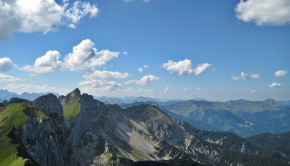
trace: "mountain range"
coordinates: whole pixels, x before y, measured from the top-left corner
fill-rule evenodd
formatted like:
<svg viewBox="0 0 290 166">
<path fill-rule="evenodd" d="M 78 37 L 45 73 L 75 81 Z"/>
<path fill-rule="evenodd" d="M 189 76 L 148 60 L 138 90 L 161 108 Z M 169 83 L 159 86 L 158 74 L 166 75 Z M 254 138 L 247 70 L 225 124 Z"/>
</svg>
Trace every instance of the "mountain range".
<svg viewBox="0 0 290 166">
<path fill-rule="evenodd" d="M 254 101 L 240 100 L 224 102 L 195 101 L 194 100 L 182 101 L 160 107 L 173 117 L 179 120 L 185 121 L 192 125 L 196 127 L 204 130 L 229 132 L 234 133 L 243 137 L 247 137 L 262 133 L 269 133 L 276 134 L 285 132 L 290 131 L 290 107 L 287 105 L 283 105 L 271 99 L 269 99 L 262 101 Z"/>
<path fill-rule="evenodd" d="M 142 104 L 149 104 L 156 105 L 173 118 L 182 121 L 184 121 L 195 127 L 209 131 L 220 131 L 233 133 L 243 137 L 247 137 L 263 133 L 268 133 L 277 134 L 290 131 L 290 101 L 276 101 L 272 99 L 268 99 L 263 101 L 254 101 L 240 100 L 221 102 L 208 101 L 204 99 L 200 99 L 196 98 L 191 100 L 183 100 L 179 99 L 175 100 L 161 100 L 156 98 L 142 97 L 143 96 L 135 97 L 126 97 L 120 98 L 106 97 L 94 97 L 106 104 L 118 104 L 121 108 L 126 108 L 130 106 L 136 106 Z M 25 92 L 19 95 L 7 90 L 0 90 L 0 102 L 8 101 L 13 97 L 25 99 L 32 101 L 39 97 L 50 93 L 29 93 Z M 54 95 L 61 96 L 55 92 Z"/>
<path fill-rule="evenodd" d="M 173 118 L 181 121 L 185 121 L 195 127 L 209 131 L 220 131 L 233 133 L 243 137 L 247 137 L 263 133 L 268 133 L 277 134 L 290 131 L 290 107 L 287 101 L 276 101 L 272 99 L 268 99 L 263 101 L 258 101 L 238 100 L 222 102 L 207 101 L 203 99 L 185 100 L 171 100 L 165 101 L 142 97 L 125 99 L 119 98 L 99 98 L 99 100 L 109 103 L 116 103 L 123 108 L 125 108 L 142 104 L 149 104 L 156 105 Z"/>
<path fill-rule="evenodd" d="M 174 119 L 162 108 L 155 104 L 137 104 L 123 108 L 116 104 L 106 104 L 85 93 L 81 94 L 80 89 L 76 89 L 65 96 L 56 97 L 52 94 L 43 95 L 32 101 L 18 98 L 13 98 L 8 102 L 0 105 L 0 162 L 2 166 L 11 165 L 73 165 L 164 165 L 285 165 L 290 164 L 290 132 L 278 135 L 262 134 L 246 138 L 229 133 L 206 131 L 199 129 L 185 122 Z M 276 109 L 280 107 L 271 101 L 265 101 Z M 173 107 L 169 104 L 168 109 Z"/>
<path fill-rule="evenodd" d="M 33 100 L 39 97 L 50 93 L 46 92 L 48 93 L 31 93 L 25 92 L 19 95 L 19 94 L 12 92 L 9 91 L 5 89 L 0 89 L 0 102 L 2 102 L 6 100 L 7 101 L 8 101 L 12 98 L 15 97 L 29 100 Z M 59 94 L 57 93 L 53 93 L 54 95 L 59 96 Z"/>
</svg>

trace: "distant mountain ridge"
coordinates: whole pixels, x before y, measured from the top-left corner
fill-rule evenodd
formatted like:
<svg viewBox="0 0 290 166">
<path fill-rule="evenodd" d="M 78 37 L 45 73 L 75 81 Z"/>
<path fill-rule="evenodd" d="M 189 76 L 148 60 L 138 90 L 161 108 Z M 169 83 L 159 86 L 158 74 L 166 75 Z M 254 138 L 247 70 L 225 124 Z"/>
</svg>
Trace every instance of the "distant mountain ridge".
<svg viewBox="0 0 290 166">
<path fill-rule="evenodd" d="M 194 126 L 205 130 L 231 132 L 237 134 L 241 136 L 246 137 L 254 135 L 261 133 L 281 133 L 285 132 L 290 131 L 290 107 L 286 105 L 282 105 L 272 99 L 268 99 L 263 101 L 254 101 L 240 100 L 224 102 L 195 101 L 193 100 L 183 101 L 164 106 L 162 107 L 164 111 L 169 113 L 173 117 L 185 121 Z"/>
<path fill-rule="evenodd" d="M 31 93 L 25 92 L 19 95 L 19 94 L 12 92 L 9 91 L 5 89 L 0 89 L 0 102 L 3 102 L 5 100 L 9 101 L 11 98 L 15 97 L 29 100 L 33 100 L 39 97 L 44 95 L 49 94 L 49 92 L 43 93 Z M 59 94 L 57 93 L 53 93 L 54 95 L 59 96 Z"/>
<path fill-rule="evenodd" d="M 134 97 L 135 96 L 127 97 L 107 97 L 103 96 L 101 97 L 94 97 L 97 99 L 107 104 L 114 104 L 123 105 L 127 105 L 135 103 L 157 103 L 161 105 L 166 105 L 182 101 L 186 101 L 183 99 L 162 99 L 146 97 L 142 96 Z M 194 98 L 194 100 L 199 101 L 204 101 L 205 99 Z"/>
<path fill-rule="evenodd" d="M 156 105 L 148 104 L 140 104 L 123 109 L 119 106 L 115 104 L 106 104 L 94 99 L 91 95 L 83 94 L 77 89 L 64 96 L 58 98 L 54 95 L 50 94 L 42 96 L 32 101 L 18 99 L 12 100 L 5 105 L 0 105 L 0 146 L 0 163 L 5 166 L 10 164 L 21 165 L 53 165 L 57 166 L 64 165 L 118 165 L 122 164 L 129 165 L 142 165 L 142 161 L 146 161 L 150 163 L 167 164 L 169 163 L 161 160 L 168 160 L 174 163 L 190 163 L 195 165 L 286 165 L 290 161 L 290 157 L 287 151 L 279 146 L 275 146 L 278 150 L 267 152 L 253 139 L 251 141 L 229 133 L 213 132 L 204 131 L 191 126 L 189 124 L 173 119 Z M 284 139 L 288 141 L 288 135 L 286 134 Z M 278 151 L 283 153 L 276 154 Z"/>
<path fill-rule="evenodd" d="M 195 127 L 205 130 L 212 131 L 217 131 L 230 132 L 245 137 L 247 137 L 262 133 L 269 133 L 276 134 L 290 131 L 290 107 L 285 102 L 269 99 L 261 101 L 235 100 L 222 102 L 218 102 L 202 100 L 189 100 L 183 101 L 177 100 L 165 101 L 143 98 L 144 100 L 134 102 L 134 98 L 132 96 L 131 100 L 123 100 L 119 99 L 119 104 L 122 108 L 126 108 L 143 104 L 150 104 L 157 105 L 165 112 L 171 116 L 171 117 L 188 123 Z M 110 98 L 112 103 L 117 100 Z"/>
</svg>

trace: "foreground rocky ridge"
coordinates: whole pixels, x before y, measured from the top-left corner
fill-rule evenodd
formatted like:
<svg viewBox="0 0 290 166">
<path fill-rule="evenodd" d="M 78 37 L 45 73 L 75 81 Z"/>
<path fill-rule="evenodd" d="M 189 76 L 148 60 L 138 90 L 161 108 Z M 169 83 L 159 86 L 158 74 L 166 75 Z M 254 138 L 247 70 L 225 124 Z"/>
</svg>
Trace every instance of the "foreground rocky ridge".
<svg viewBox="0 0 290 166">
<path fill-rule="evenodd" d="M 153 161 L 168 160 L 191 161 L 196 164 L 215 165 L 229 165 L 233 164 L 250 165 L 286 165 L 290 158 L 289 153 L 286 152 L 281 155 L 282 159 L 274 158 L 276 151 L 272 153 L 266 153 L 260 146 L 255 144 L 254 139 L 250 141 L 232 134 L 208 132 L 197 129 L 185 123 L 172 119 L 158 107 L 150 104 L 143 104 L 123 109 L 116 105 L 107 105 L 94 99 L 91 95 L 83 94 L 77 89 L 65 96 L 57 97 L 51 94 L 40 97 L 30 103 L 26 101 L 26 105 L 32 110 L 24 111 L 27 119 L 24 123 L 14 127 L 9 133 L 9 137 L 14 143 L 18 145 L 17 151 L 17 155 L 23 158 L 26 163 L 30 165 L 93 165 L 139 164 L 136 161 L 145 161 L 149 160 Z M 45 116 L 39 118 L 32 109 L 40 109 Z M 0 123 L 1 129 L 6 127 Z M 4 116 L 1 110 L 0 117 Z M 16 101 L 21 104 L 21 99 Z M 1 149 L 0 156 L 3 152 Z"/>
</svg>

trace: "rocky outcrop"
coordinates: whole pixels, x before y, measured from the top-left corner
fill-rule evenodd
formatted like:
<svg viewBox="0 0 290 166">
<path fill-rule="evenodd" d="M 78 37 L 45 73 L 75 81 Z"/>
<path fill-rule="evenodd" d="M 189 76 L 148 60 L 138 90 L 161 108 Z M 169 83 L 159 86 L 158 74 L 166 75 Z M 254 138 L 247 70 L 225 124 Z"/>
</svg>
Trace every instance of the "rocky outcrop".
<svg viewBox="0 0 290 166">
<path fill-rule="evenodd" d="M 40 97 L 33 101 L 33 106 L 43 109 L 45 114 L 50 117 L 55 118 L 61 120 L 63 120 L 63 108 L 58 99 L 55 95 L 51 94 L 49 94 Z"/>
<path fill-rule="evenodd" d="M 74 100 L 79 101 L 81 97 L 81 93 L 79 89 L 77 88 L 65 96 L 60 96 L 59 99 L 62 106 L 64 107 L 69 103 Z"/>
<path fill-rule="evenodd" d="M 71 133 L 70 128 L 62 123 L 49 119 L 43 119 L 40 124 L 35 117 L 31 117 L 26 123 L 13 132 L 14 138 L 17 138 L 15 143 L 21 144 L 32 159 L 40 165 L 43 166 L 49 166 L 53 165 L 56 166 L 65 166 L 63 165 L 71 166 L 80 165 L 79 162 L 78 156 L 76 155 L 74 147 L 72 143 L 72 137 Z"/>
<path fill-rule="evenodd" d="M 103 103 L 99 102 L 93 98 L 93 96 L 84 93 L 80 97 L 79 95 L 80 108 L 80 112 L 78 116 L 71 121 L 70 120 L 71 129 L 73 137 L 73 142 L 77 151 L 78 151 L 78 155 L 80 156 L 82 165 L 89 165 L 92 160 L 99 154 L 97 147 L 101 138 L 100 135 L 102 135 L 100 128 L 104 127 L 105 126 L 100 126 L 99 121 L 101 117 L 101 115 L 104 111 L 105 110 L 105 106 Z"/>
</svg>

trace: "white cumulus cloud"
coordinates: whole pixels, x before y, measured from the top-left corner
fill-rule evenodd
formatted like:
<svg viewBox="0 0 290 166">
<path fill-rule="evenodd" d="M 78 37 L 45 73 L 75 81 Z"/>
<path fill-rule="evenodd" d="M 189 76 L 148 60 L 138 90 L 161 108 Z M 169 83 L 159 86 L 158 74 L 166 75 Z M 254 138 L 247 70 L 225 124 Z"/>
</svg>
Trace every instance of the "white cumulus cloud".
<svg viewBox="0 0 290 166">
<path fill-rule="evenodd" d="M 15 66 L 10 58 L 4 57 L 5 58 L 0 58 L 0 71 L 7 71 L 13 69 Z"/>
<path fill-rule="evenodd" d="M 197 68 L 194 68 L 193 72 L 195 75 L 199 75 L 204 72 L 207 68 L 211 67 L 212 66 L 208 63 L 202 63 L 204 64 L 200 64 L 195 67 Z"/>
<path fill-rule="evenodd" d="M 237 16 L 237 18 L 243 21 L 248 22 L 253 22 L 257 24 L 258 25 L 278 25 L 289 24 L 290 22 L 290 1 L 288 0 L 240 0 L 235 9 Z"/>
<path fill-rule="evenodd" d="M 88 73 L 84 75 L 85 79 L 88 80 L 104 79 L 118 78 L 120 79 L 129 77 L 129 74 L 127 73 L 116 72 L 110 71 L 103 71 L 97 70 L 91 73 Z"/>
<path fill-rule="evenodd" d="M 112 60 L 113 59 L 118 57 L 120 53 L 118 52 L 114 52 L 107 50 L 101 50 L 99 51 L 94 47 L 95 45 L 90 39 L 86 39 L 76 46 L 73 47 L 73 51 L 66 57 L 64 61 L 65 67 L 72 71 L 81 71 L 91 69 L 91 70 L 97 67 L 105 65 L 107 62 Z"/>
<path fill-rule="evenodd" d="M 83 86 L 85 86 L 84 89 L 86 91 L 90 91 L 92 92 L 97 91 L 101 91 L 118 90 L 123 89 L 121 84 L 115 81 L 101 80 L 88 80 L 78 83 Z"/>
<path fill-rule="evenodd" d="M 36 59 L 36 60 L 33 66 L 28 65 L 23 67 L 22 70 L 30 72 L 39 73 L 45 73 L 52 72 L 56 71 L 60 69 L 62 65 L 62 62 L 58 59 L 60 58 L 60 54 L 58 51 L 54 50 L 50 50 L 46 52 L 46 54 Z"/>
<path fill-rule="evenodd" d="M 275 88 L 282 87 L 282 84 L 274 82 L 268 86 L 271 88 Z"/>
<path fill-rule="evenodd" d="M 165 63 L 161 66 L 168 71 L 170 71 L 172 73 L 176 73 L 180 75 L 186 75 L 184 74 L 193 75 L 199 75 L 204 72 L 207 68 L 211 67 L 212 66 L 208 63 L 205 63 L 197 65 L 194 69 L 192 67 L 191 60 L 187 59 L 182 60 L 184 61 L 173 62 L 175 61 L 170 60 L 166 63 Z"/>
<path fill-rule="evenodd" d="M 16 82 L 23 81 L 23 79 L 8 75 L 2 74 L 0 72 L 0 82 L 4 82 L 7 83 L 12 82 Z"/>
<path fill-rule="evenodd" d="M 260 74 L 257 73 L 249 74 L 242 72 L 241 71 L 240 75 L 234 76 L 231 77 L 232 80 L 245 80 L 252 79 L 256 79 L 260 77 Z"/>
<path fill-rule="evenodd" d="M 60 70 L 60 69 L 74 71 L 88 71 L 86 70 L 94 71 L 95 67 L 99 67 L 104 65 L 113 59 L 118 57 L 120 53 L 118 52 L 114 52 L 107 50 L 102 50 L 98 51 L 94 46 L 95 44 L 89 39 L 85 39 L 79 44 L 73 47 L 72 52 L 67 55 L 64 59 L 64 61 L 59 60 L 61 55 L 58 51 L 54 50 L 50 50 L 46 52 L 46 54 L 36 59 L 34 65 L 28 65 L 21 68 L 23 70 L 28 72 L 39 73 L 37 74 L 43 73 L 54 72 Z M 102 71 L 96 71 L 95 75 L 96 74 L 107 74 L 107 76 L 110 74 L 118 74 L 110 72 Z"/>
<path fill-rule="evenodd" d="M 25 32 L 23 33 L 40 32 L 45 33 L 56 30 L 57 26 L 64 25 L 74 28 L 76 23 L 78 23 L 81 18 L 87 15 L 94 17 L 98 14 L 98 8 L 93 4 L 86 2 L 76 1 L 72 4 L 67 0 L 63 0 L 62 4 L 58 4 L 55 0 L 1 0 L 0 3 L 0 39 L 8 39 L 12 32 Z"/>
<path fill-rule="evenodd" d="M 160 78 L 156 76 L 150 74 L 148 75 L 143 76 L 140 80 L 130 80 L 125 83 L 128 84 L 134 83 L 140 85 L 147 85 L 155 81 L 161 80 L 160 79 Z"/>
<path fill-rule="evenodd" d="M 171 60 L 170 60 L 166 63 L 165 63 L 162 65 L 164 69 L 173 73 L 176 73 L 180 75 L 187 74 L 192 74 L 193 72 L 192 66 L 191 64 L 191 60 L 187 59 L 186 59 L 182 61 L 175 62 Z"/>
<path fill-rule="evenodd" d="M 275 76 L 278 77 L 282 77 L 286 75 L 287 74 L 287 70 L 279 70 L 275 72 Z"/>
</svg>

